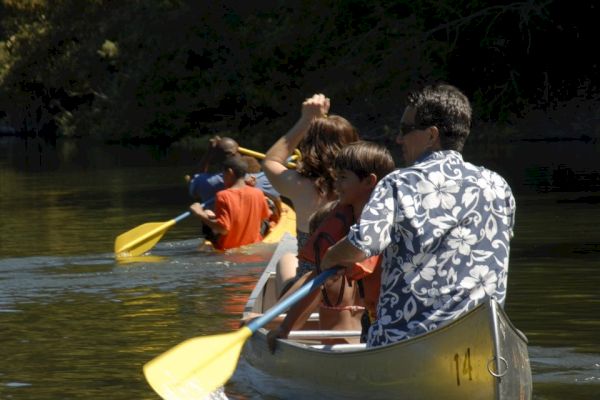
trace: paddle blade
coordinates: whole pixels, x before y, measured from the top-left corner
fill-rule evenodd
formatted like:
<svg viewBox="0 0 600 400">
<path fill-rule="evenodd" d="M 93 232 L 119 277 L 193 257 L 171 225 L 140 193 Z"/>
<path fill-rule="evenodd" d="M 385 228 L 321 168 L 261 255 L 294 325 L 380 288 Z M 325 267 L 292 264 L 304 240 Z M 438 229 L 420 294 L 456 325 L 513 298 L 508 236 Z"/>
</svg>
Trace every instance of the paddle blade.
<svg viewBox="0 0 600 400">
<path fill-rule="evenodd" d="M 157 357 L 144 365 L 144 374 L 151 387 L 164 399 L 194 400 L 202 399 L 227 382 L 236 368 L 242 347 L 247 339 L 252 335 L 252 331 L 245 326 L 237 331 L 225 334 L 208 336 L 190 339 L 183 342 Z"/>
<path fill-rule="evenodd" d="M 168 228 L 172 226 L 175 222 L 172 220 L 167 222 L 145 223 L 120 235 L 116 238 L 114 250 L 117 257 L 134 256 L 138 256 L 146 252 L 156 245 L 156 244 L 162 237 Z"/>
</svg>

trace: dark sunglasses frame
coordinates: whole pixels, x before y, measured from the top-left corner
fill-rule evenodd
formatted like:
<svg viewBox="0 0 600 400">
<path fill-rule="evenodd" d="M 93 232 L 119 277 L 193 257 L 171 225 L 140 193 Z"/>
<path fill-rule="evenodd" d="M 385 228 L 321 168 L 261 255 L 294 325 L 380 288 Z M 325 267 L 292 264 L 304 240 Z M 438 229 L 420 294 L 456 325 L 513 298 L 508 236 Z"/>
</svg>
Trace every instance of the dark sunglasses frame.
<svg viewBox="0 0 600 400">
<path fill-rule="evenodd" d="M 399 131 L 398 136 L 402 137 L 407 135 L 416 130 L 421 128 L 419 125 L 415 124 L 408 124 L 402 123 L 401 122 Z"/>
</svg>

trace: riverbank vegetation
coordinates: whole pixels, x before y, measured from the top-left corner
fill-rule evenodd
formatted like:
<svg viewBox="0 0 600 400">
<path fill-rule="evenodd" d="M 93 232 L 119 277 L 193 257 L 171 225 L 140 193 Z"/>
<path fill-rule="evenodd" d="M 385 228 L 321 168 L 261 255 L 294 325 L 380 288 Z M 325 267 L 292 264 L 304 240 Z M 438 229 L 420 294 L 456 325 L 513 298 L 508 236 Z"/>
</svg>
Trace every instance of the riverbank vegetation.
<svg viewBox="0 0 600 400">
<path fill-rule="evenodd" d="M 478 124 L 501 124 L 500 134 L 540 139 L 564 136 L 577 139 L 583 130 L 570 134 L 569 125 L 580 123 L 587 138 L 600 138 L 597 109 L 599 76 L 595 52 L 595 2 L 581 1 L 562 8 L 559 1 L 535 0 L 500 3 L 491 0 L 391 1 L 344 0 L 252 2 L 231 1 L 209 2 L 178 0 L 131 1 L 85 0 L 0 0 L 0 125 L 13 127 L 19 135 L 54 139 L 58 137 L 85 137 L 107 142 L 192 146 L 195 141 L 216 133 L 241 138 L 244 145 L 262 147 L 284 132 L 298 116 L 300 102 L 314 92 L 323 92 L 332 98 L 332 112 L 349 117 L 367 137 L 380 137 L 394 131 L 403 109 L 403 97 L 410 86 L 431 80 L 445 80 L 462 88 L 473 101 Z M 510 128 L 527 117 L 551 128 L 526 133 Z"/>
</svg>

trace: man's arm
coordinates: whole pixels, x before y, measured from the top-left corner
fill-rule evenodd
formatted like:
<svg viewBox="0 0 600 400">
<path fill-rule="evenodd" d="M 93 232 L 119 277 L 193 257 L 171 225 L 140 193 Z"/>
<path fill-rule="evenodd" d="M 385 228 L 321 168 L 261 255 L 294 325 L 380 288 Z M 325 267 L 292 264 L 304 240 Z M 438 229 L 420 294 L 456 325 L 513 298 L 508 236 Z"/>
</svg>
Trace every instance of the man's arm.
<svg viewBox="0 0 600 400">
<path fill-rule="evenodd" d="M 325 254 L 320 266 L 322 270 L 325 270 L 339 265 L 348 266 L 358 262 L 364 261 L 367 257 L 364 253 L 350 242 L 346 236 L 328 249 Z"/>
<path fill-rule="evenodd" d="M 208 147 L 203 156 L 197 167 L 197 171 L 194 173 L 206 173 L 212 160 L 218 144 L 221 139 L 218 135 L 213 137 L 209 141 Z"/>
<path fill-rule="evenodd" d="M 204 224 L 208 226 L 215 234 L 221 235 L 225 235 L 229 232 L 227 229 L 208 214 L 204 209 L 200 203 L 194 203 L 189 207 L 192 213 L 200 218 Z"/>
</svg>

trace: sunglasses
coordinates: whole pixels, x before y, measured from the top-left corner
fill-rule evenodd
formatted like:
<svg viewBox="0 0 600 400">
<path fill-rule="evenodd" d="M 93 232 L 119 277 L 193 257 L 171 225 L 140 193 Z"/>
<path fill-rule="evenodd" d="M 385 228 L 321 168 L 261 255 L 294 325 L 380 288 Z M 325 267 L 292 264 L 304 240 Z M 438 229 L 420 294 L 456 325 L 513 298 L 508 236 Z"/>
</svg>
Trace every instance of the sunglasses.
<svg viewBox="0 0 600 400">
<path fill-rule="evenodd" d="M 414 124 L 410 124 L 402 123 L 401 122 L 399 131 L 398 136 L 402 137 L 407 135 L 415 131 L 415 130 L 419 129 L 419 125 Z"/>
</svg>

